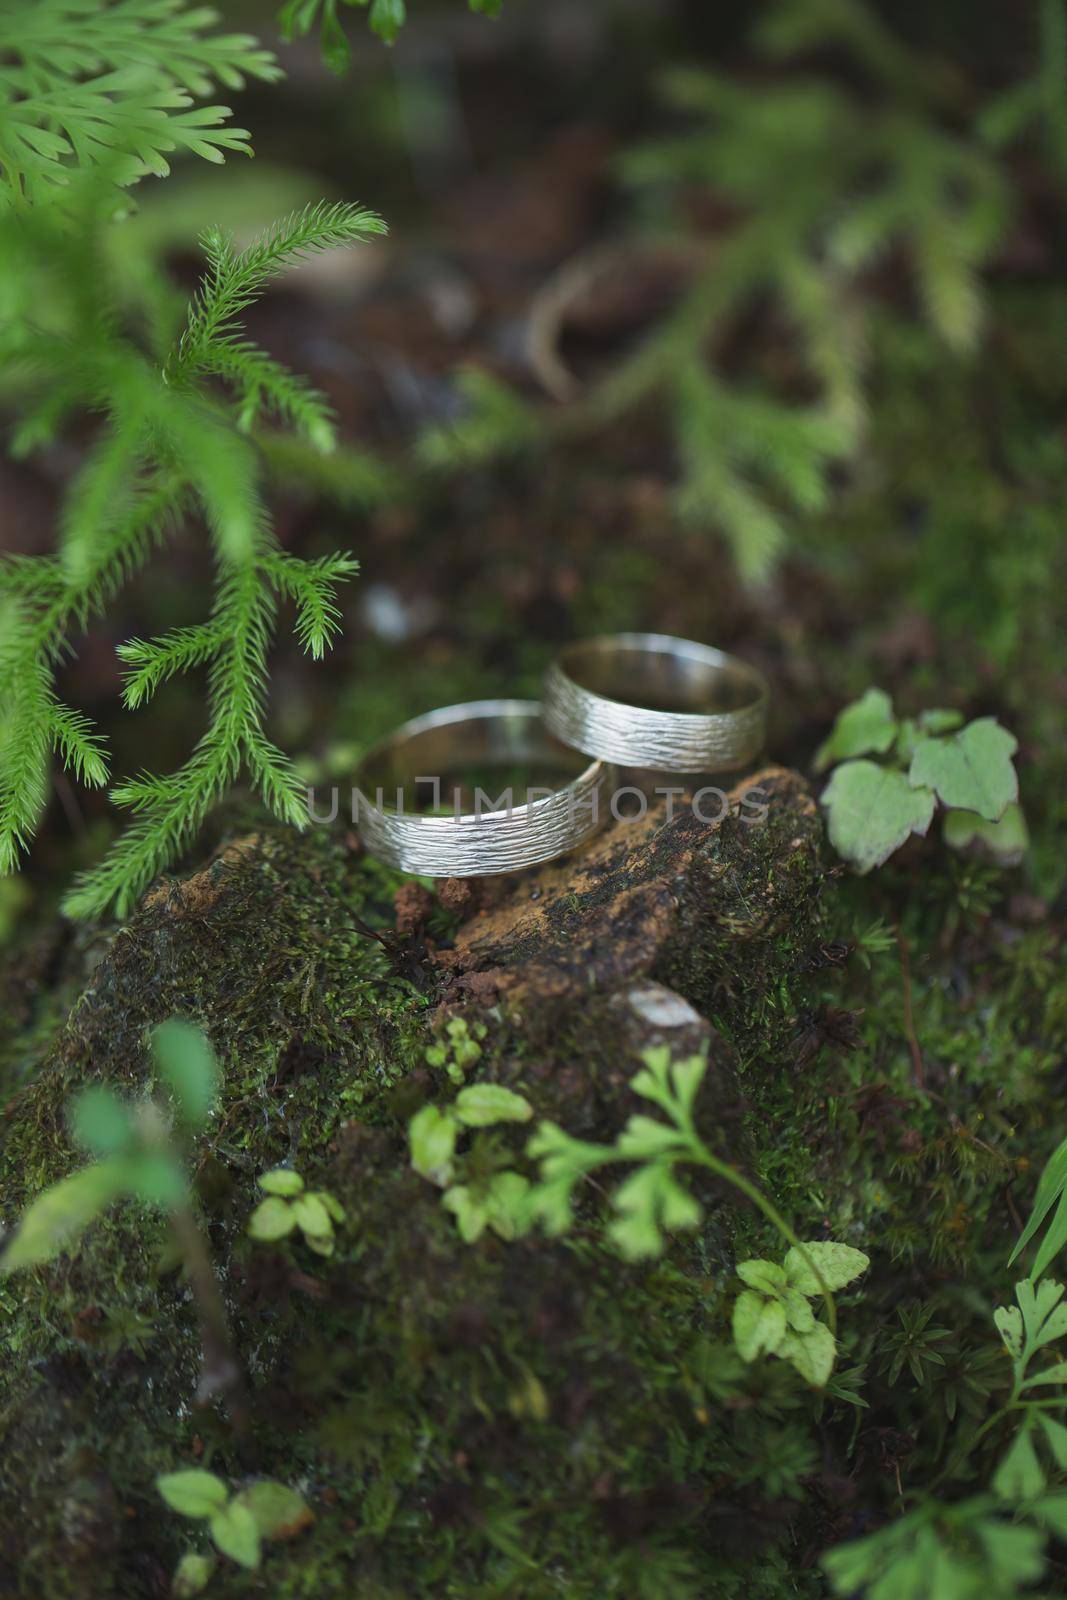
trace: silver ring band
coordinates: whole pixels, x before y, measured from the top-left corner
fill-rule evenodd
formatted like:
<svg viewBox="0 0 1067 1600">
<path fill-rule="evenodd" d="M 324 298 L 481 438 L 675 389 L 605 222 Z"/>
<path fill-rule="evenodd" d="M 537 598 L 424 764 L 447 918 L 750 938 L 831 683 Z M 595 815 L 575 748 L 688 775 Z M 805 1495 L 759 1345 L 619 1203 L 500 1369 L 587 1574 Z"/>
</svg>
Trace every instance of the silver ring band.
<svg viewBox="0 0 1067 1600">
<path fill-rule="evenodd" d="M 368 852 L 395 868 L 435 877 L 465 877 L 506 873 L 555 858 L 583 843 L 605 822 L 615 777 L 612 767 L 598 759 L 588 764 L 546 732 L 538 702 L 519 700 L 488 700 L 443 708 L 413 719 L 363 757 L 356 772 L 358 828 Z M 509 783 L 508 767 L 525 769 L 519 785 L 524 792 L 544 778 L 534 797 L 515 804 L 516 786 Z M 458 782 L 462 773 L 499 774 L 487 790 Z M 417 809 L 418 791 L 424 796 L 431 790 L 435 815 Z M 493 795 L 498 780 L 503 792 Z"/>
<path fill-rule="evenodd" d="M 765 735 L 769 690 L 764 676 L 743 662 L 709 646 L 664 635 L 625 633 L 578 642 L 564 648 L 545 674 L 543 712 L 547 726 L 558 739 L 580 751 L 627 766 L 674 772 L 712 772 L 739 769 L 759 754 Z"/>
</svg>

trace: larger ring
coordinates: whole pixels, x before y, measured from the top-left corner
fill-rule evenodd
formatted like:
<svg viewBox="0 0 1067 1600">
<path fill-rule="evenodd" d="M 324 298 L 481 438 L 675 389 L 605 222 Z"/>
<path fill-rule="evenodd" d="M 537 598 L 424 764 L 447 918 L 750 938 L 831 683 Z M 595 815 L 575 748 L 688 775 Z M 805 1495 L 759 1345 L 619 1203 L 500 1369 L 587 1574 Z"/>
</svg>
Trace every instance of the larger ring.
<svg viewBox="0 0 1067 1600">
<path fill-rule="evenodd" d="M 556 858 L 584 842 L 604 823 L 615 777 L 611 766 L 597 759 L 588 764 L 546 732 L 538 702 L 519 700 L 489 700 L 441 708 L 409 721 L 362 759 L 356 773 L 358 829 L 369 852 L 393 867 L 433 877 L 498 875 Z M 488 789 L 455 781 L 474 769 L 488 781 L 489 770 L 499 775 Z M 416 790 L 433 803 L 434 815 L 410 806 Z M 534 789 L 529 768 L 547 781 Z M 525 769 L 517 787 L 511 767 Z"/>
<path fill-rule="evenodd" d="M 659 634 L 622 633 L 567 645 L 549 668 L 545 679 L 543 712 L 548 728 L 562 741 L 580 751 L 630 767 L 691 773 L 725 771 L 741 768 L 760 753 L 765 735 L 769 690 L 764 676 L 743 662 L 710 646 Z"/>
</svg>

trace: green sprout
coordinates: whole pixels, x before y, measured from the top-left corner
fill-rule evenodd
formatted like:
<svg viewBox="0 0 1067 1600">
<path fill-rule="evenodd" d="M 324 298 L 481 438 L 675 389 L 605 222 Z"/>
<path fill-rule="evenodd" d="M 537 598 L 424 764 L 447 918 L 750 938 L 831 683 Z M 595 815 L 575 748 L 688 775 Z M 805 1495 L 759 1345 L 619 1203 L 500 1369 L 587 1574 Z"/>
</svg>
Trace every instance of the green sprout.
<svg viewBox="0 0 1067 1600">
<path fill-rule="evenodd" d="M 308 1191 L 300 1174 L 290 1168 L 276 1168 L 261 1175 L 258 1181 L 266 1196 L 255 1209 L 249 1221 L 247 1231 L 252 1238 L 262 1242 L 277 1242 L 298 1230 L 310 1249 L 323 1256 L 330 1256 L 334 1249 L 334 1225 L 344 1222 L 344 1211 L 334 1196 L 325 1191 Z"/>
</svg>

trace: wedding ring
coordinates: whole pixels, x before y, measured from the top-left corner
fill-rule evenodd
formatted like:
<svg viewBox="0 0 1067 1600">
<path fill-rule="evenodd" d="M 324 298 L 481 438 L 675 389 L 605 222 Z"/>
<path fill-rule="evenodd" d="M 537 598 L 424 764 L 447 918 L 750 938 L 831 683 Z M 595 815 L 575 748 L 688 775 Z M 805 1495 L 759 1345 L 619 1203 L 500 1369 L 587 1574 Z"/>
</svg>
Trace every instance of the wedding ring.
<svg viewBox="0 0 1067 1600">
<path fill-rule="evenodd" d="M 758 755 L 764 742 L 769 692 L 764 676 L 745 663 L 710 646 L 659 634 L 625 633 L 578 642 L 563 648 L 545 677 L 543 713 L 548 728 L 560 741 L 581 751 L 625 766 L 675 772 L 711 772 L 738 769 Z"/>
<path fill-rule="evenodd" d="M 556 858 L 584 842 L 605 822 L 616 775 L 603 760 L 585 761 L 546 732 L 537 701 L 489 700 L 441 708 L 409 721 L 363 757 L 355 774 L 358 830 L 369 853 L 396 868 L 437 878 L 500 874 Z"/>
</svg>

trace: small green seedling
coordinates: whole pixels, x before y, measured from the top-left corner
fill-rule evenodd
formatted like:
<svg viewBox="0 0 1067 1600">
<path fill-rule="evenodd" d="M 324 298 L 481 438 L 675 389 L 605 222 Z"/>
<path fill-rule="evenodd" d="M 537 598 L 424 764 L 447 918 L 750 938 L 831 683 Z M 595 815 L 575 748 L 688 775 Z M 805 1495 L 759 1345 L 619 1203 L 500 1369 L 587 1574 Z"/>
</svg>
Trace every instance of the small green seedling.
<svg viewBox="0 0 1067 1600">
<path fill-rule="evenodd" d="M 217 1069 L 209 1044 L 200 1030 L 176 1017 L 156 1027 L 151 1041 L 157 1080 L 166 1093 L 132 1103 L 101 1086 L 84 1089 L 73 1102 L 70 1118 L 73 1140 L 96 1159 L 48 1188 L 31 1204 L 0 1257 L 0 1271 L 7 1273 L 44 1264 L 74 1244 L 89 1224 L 114 1202 L 129 1198 L 173 1215 L 188 1204 L 188 1186 L 177 1136 L 180 1129 L 195 1131 L 205 1124 L 216 1096 Z"/>
<path fill-rule="evenodd" d="M 530 1121 L 534 1110 L 524 1097 L 500 1085 L 485 1083 L 464 1087 L 450 1107 L 425 1106 L 410 1120 L 409 1138 L 413 1169 L 444 1190 L 443 1205 L 455 1216 L 461 1236 L 468 1242 L 475 1242 L 487 1227 L 508 1241 L 521 1235 L 530 1226 L 525 1207 L 530 1186 L 528 1179 L 513 1171 L 498 1171 L 486 1181 L 473 1185 L 452 1183 L 457 1142 L 464 1130 Z"/>
<path fill-rule="evenodd" d="M 276 1242 L 299 1230 L 310 1249 L 323 1256 L 330 1256 L 335 1248 L 334 1225 L 344 1223 L 344 1211 L 336 1199 L 326 1191 L 308 1191 L 300 1174 L 289 1168 L 276 1168 L 260 1176 L 259 1184 L 266 1194 L 251 1216 L 247 1230 L 251 1237 L 262 1242 Z"/>
<path fill-rule="evenodd" d="M 863 1273 L 869 1265 L 869 1258 L 862 1252 L 843 1243 L 808 1240 L 801 1250 L 790 1248 L 781 1265 L 764 1259 L 749 1259 L 738 1264 L 737 1273 L 745 1285 L 735 1304 L 733 1315 L 733 1343 L 746 1363 L 762 1355 L 773 1355 L 789 1362 L 813 1386 L 823 1388 L 831 1377 L 837 1346 L 831 1329 L 817 1319 L 809 1299 L 845 1287 Z"/>
<path fill-rule="evenodd" d="M 156 1487 L 169 1507 L 185 1517 L 205 1523 L 216 1550 L 239 1565 L 252 1570 L 260 1566 L 263 1540 L 292 1539 L 312 1522 L 314 1516 L 303 1497 L 296 1490 L 271 1480 L 259 1480 L 234 1494 L 216 1474 L 200 1469 L 185 1469 L 157 1476 Z M 181 1558 L 171 1587 L 176 1596 L 192 1596 L 201 1592 L 214 1573 L 214 1556 L 190 1550 Z"/>
<path fill-rule="evenodd" d="M 458 1086 L 464 1082 L 469 1069 L 483 1054 L 480 1041 L 485 1039 L 487 1032 L 485 1024 L 476 1022 L 471 1026 L 463 1017 L 452 1017 L 447 1023 L 445 1029 L 446 1039 L 429 1047 L 424 1055 L 428 1065 L 445 1069 L 450 1080 Z"/>
<path fill-rule="evenodd" d="M 966 723 L 957 711 L 927 710 L 916 719 L 897 719 L 888 694 L 873 687 L 839 714 L 831 733 L 814 758 L 816 770 L 836 769 L 822 795 L 831 843 L 862 874 L 882 864 L 914 834 L 926 835 L 939 803 L 944 809 L 943 836 L 951 848 L 981 853 L 1006 867 L 1020 861 L 1028 845 L 1027 827 L 1018 800 L 1018 782 L 1013 762 L 1018 741 L 991 716 Z"/>
</svg>

